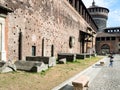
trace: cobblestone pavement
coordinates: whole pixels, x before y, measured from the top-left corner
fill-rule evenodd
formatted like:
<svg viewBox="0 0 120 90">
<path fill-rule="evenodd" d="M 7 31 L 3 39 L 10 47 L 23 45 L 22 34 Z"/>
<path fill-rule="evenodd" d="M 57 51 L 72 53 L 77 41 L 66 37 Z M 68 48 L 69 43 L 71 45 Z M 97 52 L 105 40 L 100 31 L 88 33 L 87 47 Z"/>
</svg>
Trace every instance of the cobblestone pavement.
<svg viewBox="0 0 120 90">
<path fill-rule="evenodd" d="M 105 66 L 104 66 L 98 74 L 92 81 L 89 85 L 89 86 L 88 90 L 120 90 L 120 55 L 114 55 L 114 59 L 112 60 L 114 60 L 113 65 L 113 67 L 109 67 L 109 62 L 108 60 Z"/>
<path fill-rule="evenodd" d="M 51 90 L 73 90 L 73 88 L 72 81 L 76 78 L 82 75 L 85 75 L 89 77 L 90 78 L 89 87 L 87 90 L 120 90 L 120 55 L 114 55 L 114 58 L 113 67 L 110 67 L 109 64 L 109 60 L 111 60 L 107 57 L 101 60 L 95 64 L 91 66 L 87 69 L 82 72 L 80 72 L 80 73 L 69 80 L 66 81 L 54 88 Z M 106 65 L 102 66 L 99 65 L 100 61 L 104 61 L 106 63 L 104 64 Z"/>
</svg>

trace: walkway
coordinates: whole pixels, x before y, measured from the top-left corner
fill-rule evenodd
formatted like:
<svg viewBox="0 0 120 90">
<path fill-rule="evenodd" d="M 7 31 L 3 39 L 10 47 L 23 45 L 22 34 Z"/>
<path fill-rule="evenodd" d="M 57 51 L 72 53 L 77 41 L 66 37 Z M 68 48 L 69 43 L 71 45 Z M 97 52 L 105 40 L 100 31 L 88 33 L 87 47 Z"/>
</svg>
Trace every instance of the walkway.
<svg viewBox="0 0 120 90">
<path fill-rule="evenodd" d="M 108 61 L 106 65 L 106 66 L 101 69 L 101 70 L 91 83 L 90 82 L 89 89 L 87 90 L 120 90 L 120 55 L 116 55 L 115 54 L 114 59 L 113 67 L 109 67 L 108 65 Z"/>
<path fill-rule="evenodd" d="M 82 75 L 85 75 L 90 77 L 89 87 L 88 90 L 120 90 L 120 55 L 114 55 L 114 60 L 113 67 L 109 67 L 109 58 L 107 57 L 101 60 L 92 66 L 82 72 L 66 81 L 54 88 L 51 90 L 73 90 L 73 87 L 71 82 L 76 78 Z M 105 63 L 105 65 L 103 66 L 99 66 L 99 62 L 102 61 L 106 62 Z"/>
</svg>

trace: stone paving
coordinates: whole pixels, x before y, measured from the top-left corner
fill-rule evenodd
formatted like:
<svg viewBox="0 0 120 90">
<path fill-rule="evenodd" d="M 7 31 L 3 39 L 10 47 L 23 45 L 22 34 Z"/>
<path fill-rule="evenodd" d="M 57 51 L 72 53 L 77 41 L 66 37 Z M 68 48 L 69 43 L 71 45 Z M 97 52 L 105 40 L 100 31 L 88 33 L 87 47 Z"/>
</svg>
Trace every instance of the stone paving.
<svg viewBox="0 0 120 90">
<path fill-rule="evenodd" d="M 120 90 L 120 55 L 114 55 L 114 58 L 113 67 L 110 67 L 109 64 L 109 58 L 107 57 L 101 60 L 84 71 L 80 73 L 72 78 L 66 81 L 54 88 L 51 90 L 73 90 L 73 87 L 71 82 L 76 78 L 82 75 L 86 75 L 90 77 L 89 88 L 86 90 Z M 100 61 L 104 61 L 105 63 L 105 65 L 104 66 L 100 66 L 98 65 Z"/>
<path fill-rule="evenodd" d="M 106 64 L 97 75 L 89 85 L 89 86 L 88 90 L 120 90 L 120 55 L 114 55 L 114 60 L 113 58 L 114 62 L 113 63 L 113 67 L 109 67 L 109 62 L 106 63 Z"/>
<path fill-rule="evenodd" d="M 106 63 L 107 60 L 108 62 L 108 58 L 104 58 L 102 59 L 88 68 L 81 72 L 69 79 L 57 86 L 52 89 L 53 90 L 73 90 L 73 88 L 72 81 L 82 75 L 85 75 L 90 77 L 90 82 L 89 83 L 93 82 L 92 81 L 100 71 L 103 66 L 98 65 L 100 64 L 100 61 L 104 61 Z"/>
</svg>

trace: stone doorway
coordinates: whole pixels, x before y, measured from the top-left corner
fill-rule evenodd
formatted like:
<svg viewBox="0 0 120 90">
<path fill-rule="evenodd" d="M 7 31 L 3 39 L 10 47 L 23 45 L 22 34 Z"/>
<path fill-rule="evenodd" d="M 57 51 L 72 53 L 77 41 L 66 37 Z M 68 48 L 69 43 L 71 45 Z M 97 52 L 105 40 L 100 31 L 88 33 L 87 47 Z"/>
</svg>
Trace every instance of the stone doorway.
<svg viewBox="0 0 120 90">
<path fill-rule="evenodd" d="M 79 32 L 80 40 L 80 49 L 81 51 L 79 52 L 84 53 L 85 51 L 85 33 L 81 31 Z"/>
</svg>

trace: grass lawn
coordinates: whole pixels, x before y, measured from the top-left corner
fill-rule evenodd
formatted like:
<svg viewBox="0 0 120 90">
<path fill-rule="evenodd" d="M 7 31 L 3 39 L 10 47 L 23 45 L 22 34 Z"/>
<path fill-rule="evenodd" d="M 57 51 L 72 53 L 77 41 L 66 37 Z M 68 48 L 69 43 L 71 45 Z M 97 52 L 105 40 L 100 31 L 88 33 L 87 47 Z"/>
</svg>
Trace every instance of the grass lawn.
<svg viewBox="0 0 120 90">
<path fill-rule="evenodd" d="M 88 58 L 84 60 L 78 60 L 74 62 L 69 62 L 66 64 L 57 64 L 56 66 L 52 67 L 47 70 L 40 73 L 31 73 L 20 71 L 8 73 L 0 74 L 0 90 L 50 90 L 54 87 L 66 80 L 78 73 L 82 71 L 83 70 L 96 62 L 102 58 L 104 57 L 98 56 L 96 57 Z"/>
</svg>

